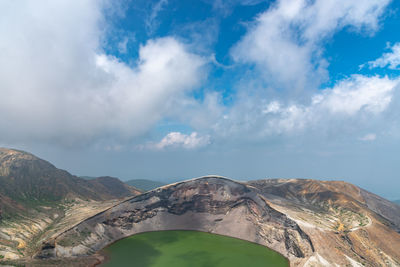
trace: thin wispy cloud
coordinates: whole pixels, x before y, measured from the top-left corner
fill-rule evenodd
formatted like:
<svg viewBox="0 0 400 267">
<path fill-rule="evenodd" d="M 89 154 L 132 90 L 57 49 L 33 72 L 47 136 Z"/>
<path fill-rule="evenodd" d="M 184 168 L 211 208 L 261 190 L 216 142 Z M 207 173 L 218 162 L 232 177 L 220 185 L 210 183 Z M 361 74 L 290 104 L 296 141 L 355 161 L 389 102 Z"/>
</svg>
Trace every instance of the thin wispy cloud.
<svg viewBox="0 0 400 267">
<path fill-rule="evenodd" d="M 360 138 L 361 141 L 373 141 L 377 138 L 376 134 L 372 133 L 368 133 L 370 134 L 367 134 Z"/>
<path fill-rule="evenodd" d="M 152 6 L 150 15 L 147 17 L 146 22 L 146 27 L 149 34 L 150 35 L 152 35 L 156 30 L 160 23 L 157 18 L 158 14 L 164 9 L 167 4 L 168 6 L 168 0 L 158 0 L 158 2 L 157 2 Z"/>
</svg>

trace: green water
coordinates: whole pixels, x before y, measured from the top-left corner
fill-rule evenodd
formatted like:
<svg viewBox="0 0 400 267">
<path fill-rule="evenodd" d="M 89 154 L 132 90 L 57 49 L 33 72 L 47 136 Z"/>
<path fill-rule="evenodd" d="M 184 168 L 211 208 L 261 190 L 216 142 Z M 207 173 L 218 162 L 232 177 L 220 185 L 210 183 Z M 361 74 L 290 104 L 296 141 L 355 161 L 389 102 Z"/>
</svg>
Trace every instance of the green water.
<svg viewBox="0 0 400 267">
<path fill-rule="evenodd" d="M 105 267 L 132 266 L 143 267 L 232 267 L 289 267 L 288 260 L 278 253 L 260 245 L 233 238 L 206 233 L 193 231 L 161 231 L 159 232 L 151 232 L 139 234 L 120 240 L 104 249 L 104 252 L 111 258 L 100 266 Z"/>
</svg>

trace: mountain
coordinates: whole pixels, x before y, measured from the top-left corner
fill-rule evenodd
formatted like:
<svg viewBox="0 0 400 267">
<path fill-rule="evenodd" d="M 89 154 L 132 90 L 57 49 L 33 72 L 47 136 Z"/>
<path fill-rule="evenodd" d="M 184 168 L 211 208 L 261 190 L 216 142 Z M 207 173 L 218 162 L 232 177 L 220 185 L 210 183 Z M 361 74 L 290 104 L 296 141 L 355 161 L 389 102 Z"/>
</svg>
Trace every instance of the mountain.
<svg viewBox="0 0 400 267">
<path fill-rule="evenodd" d="M 132 179 L 134 180 L 125 181 L 125 183 L 141 190 L 144 192 L 160 187 L 165 185 L 167 184 L 157 181 L 150 180 L 144 179 Z"/>
<path fill-rule="evenodd" d="M 393 202 L 399 205 L 400 205 L 400 200 L 394 200 Z"/>
<path fill-rule="evenodd" d="M 104 197 L 105 196 L 110 199 L 118 197 L 118 198 L 141 194 L 140 188 L 137 188 L 133 186 L 127 184 L 121 181 L 117 178 L 108 176 L 104 176 L 102 177 L 98 177 L 90 180 L 89 183 L 96 188 L 96 192 L 103 196 Z"/>
<path fill-rule="evenodd" d="M 122 199 L 140 194 L 139 190 L 122 182 L 116 178 L 108 177 L 100 177 L 89 181 L 72 175 L 66 171 L 57 168 L 50 163 L 26 152 L 12 149 L 0 148 L 0 257 L 11 258 L 17 258 L 34 253 L 40 243 L 45 239 L 56 233 L 67 229 L 82 220 L 114 205 Z"/>
<path fill-rule="evenodd" d="M 2 200 L 0 206 L 3 213 L 8 212 L 13 212 L 15 208 L 21 210 L 44 203 L 79 198 L 85 200 L 105 200 L 130 196 L 140 192 L 133 187 L 126 185 L 117 179 L 108 177 L 103 177 L 92 180 L 85 180 L 70 174 L 66 171 L 58 169 L 50 163 L 35 156 L 29 153 L 17 150 L 0 148 L 0 196 Z"/>
<path fill-rule="evenodd" d="M 197 230 L 235 237 L 261 244 L 277 251 L 289 259 L 291 266 L 400 266 L 400 238 L 398 221 L 400 216 L 399 206 L 349 183 L 338 181 L 324 181 L 293 179 L 273 179 L 244 182 L 240 182 L 221 177 L 209 176 L 168 185 L 128 199 L 96 215 L 84 220 L 75 226 L 44 243 L 41 249 L 36 255 L 37 262 L 50 259 L 54 261 L 76 257 L 85 259 L 102 257 L 98 254 L 94 254 L 109 244 L 124 237 L 141 232 L 165 230 Z"/>
<path fill-rule="evenodd" d="M 119 196 L 125 197 L 130 195 L 132 194 L 136 195 L 141 193 L 142 189 L 133 185 L 130 185 L 125 182 L 122 182 L 119 178 L 108 176 L 97 177 L 87 176 L 79 176 L 79 178 L 81 178 L 90 182 L 90 184 L 94 184 L 98 186 L 97 187 L 98 192 L 102 192 L 104 194 L 109 194 L 111 193 L 110 197 Z"/>
<path fill-rule="evenodd" d="M 333 207 L 342 210 L 349 210 L 355 212 L 366 208 L 372 211 L 390 221 L 392 227 L 400 232 L 400 207 L 385 199 L 356 186 L 342 181 L 320 181 L 308 179 L 267 179 L 269 180 L 250 181 L 248 184 L 257 188 L 265 195 L 270 196 L 272 200 L 277 196 L 284 200 L 288 201 L 292 204 L 300 205 L 308 208 L 325 210 Z M 354 224 L 354 219 L 350 221 Z"/>
</svg>

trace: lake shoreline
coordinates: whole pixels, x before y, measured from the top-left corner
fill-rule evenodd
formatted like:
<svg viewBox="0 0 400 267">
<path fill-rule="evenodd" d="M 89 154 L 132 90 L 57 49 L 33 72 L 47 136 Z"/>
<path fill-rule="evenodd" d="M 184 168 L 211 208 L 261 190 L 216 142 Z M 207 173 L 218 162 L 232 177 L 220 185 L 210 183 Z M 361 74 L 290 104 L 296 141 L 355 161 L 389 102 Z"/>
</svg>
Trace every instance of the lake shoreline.
<svg viewBox="0 0 400 267">
<path fill-rule="evenodd" d="M 208 232 L 196 230 L 191 230 L 183 229 L 185 230 L 173 229 L 175 230 L 170 230 L 148 231 L 139 233 L 126 237 L 120 239 L 115 241 L 97 252 L 101 261 L 94 266 L 102 266 L 111 260 L 112 257 L 110 252 L 104 251 L 109 247 L 122 240 L 138 236 L 144 234 L 142 235 L 153 233 L 160 233 L 183 232 L 203 233 L 211 236 L 205 236 L 205 237 L 209 238 L 213 236 L 218 237 L 226 238 L 226 240 L 230 239 L 229 242 L 230 243 L 238 241 L 245 242 L 240 245 L 246 244 L 253 246 L 257 246 L 264 249 L 263 253 L 262 257 L 266 257 L 265 255 L 269 254 L 269 258 L 277 260 L 279 258 L 280 262 L 285 261 L 284 266 L 290 266 L 290 262 L 289 259 L 280 253 L 264 245 L 254 242 L 246 240 L 239 238 Z M 219 248 L 227 249 L 225 247 L 229 246 L 229 244 L 224 246 L 218 247 Z M 248 254 L 244 253 L 244 257 L 248 257 Z M 184 235 L 191 237 L 187 233 Z M 213 242 L 208 243 L 213 245 Z M 235 239 L 237 241 L 231 241 Z M 154 256 L 155 259 L 158 256 Z M 266 262 L 270 262 L 267 259 Z M 216 254 L 219 255 L 224 255 L 222 254 Z M 277 259 L 277 254 L 279 256 Z M 208 247 L 209 245 L 204 246 Z M 184 248 L 187 246 L 183 246 Z"/>
</svg>

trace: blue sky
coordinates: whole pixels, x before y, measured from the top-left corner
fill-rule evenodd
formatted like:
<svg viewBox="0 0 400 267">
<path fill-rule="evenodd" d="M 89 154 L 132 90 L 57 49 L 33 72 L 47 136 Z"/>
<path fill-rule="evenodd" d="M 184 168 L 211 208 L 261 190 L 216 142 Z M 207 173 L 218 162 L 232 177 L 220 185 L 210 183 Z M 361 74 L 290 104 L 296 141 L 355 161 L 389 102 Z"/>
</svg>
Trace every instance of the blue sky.
<svg viewBox="0 0 400 267">
<path fill-rule="evenodd" d="M 399 199 L 400 147 L 400 2 L 387 0 L 314 0 L 287 0 L 265 1 L 260 0 L 192 1 L 164 0 L 155 1 L 95 0 L 72 1 L 62 0 L 41 3 L 27 0 L 0 3 L 0 91 L 3 96 L 0 100 L 0 145 L 28 150 L 77 175 L 113 175 L 123 179 L 144 178 L 172 181 L 209 174 L 218 174 L 244 180 L 271 177 L 329 179 L 345 180 L 392 199 Z"/>
</svg>

